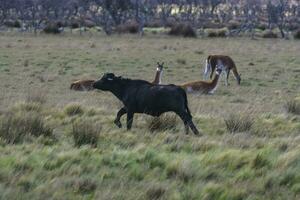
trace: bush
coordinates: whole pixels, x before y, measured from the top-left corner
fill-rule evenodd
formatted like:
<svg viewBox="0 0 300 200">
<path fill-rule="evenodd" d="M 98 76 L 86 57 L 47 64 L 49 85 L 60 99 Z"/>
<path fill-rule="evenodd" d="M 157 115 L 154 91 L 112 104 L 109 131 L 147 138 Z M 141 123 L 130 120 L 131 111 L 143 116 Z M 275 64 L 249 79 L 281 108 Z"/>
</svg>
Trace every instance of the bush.
<svg viewBox="0 0 300 200">
<path fill-rule="evenodd" d="M 76 29 L 80 27 L 80 26 L 79 22 L 75 21 L 71 21 L 70 26 L 72 29 Z"/>
<path fill-rule="evenodd" d="M 21 24 L 20 21 L 16 20 L 15 21 L 11 20 L 8 20 L 4 22 L 4 25 L 10 28 L 21 28 Z"/>
<path fill-rule="evenodd" d="M 278 38 L 278 35 L 272 31 L 271 30 L 267 30 L 263 32 L 262 35 L 263 38 Z"/>
<path fill-rule="evenodd" d="M 18 113 L 9 113 L 5 115 L 5 117 L 0 118 L 0 136 L 6 143 L 11 144 L 15 144 L 23 142 L 27 139 L 31 139 L 29 138 L 34 137 L 44 136 L 48 137 L 52 136 L 52 134 L 53 130 L 47 126 L 45 124 L 43 117 L 38 114 L 39 113 L 33 112 L 20 112 Z"/>
<path fill-rule="evenodd" d="M 228 34 L 228 30 L 227 28 L 223 28 L 221 29 L 205 29 L 205 34 L 206 32 L 207 37 L 226 37 Z"/>
<path fill-rule="evenodd" d="M 138 33 L 139 29 L 139 27 L 138 23 L 134 22 L 129 22 L 124 24 L 123 24 L 116 27 L 116 32 L 120 34 L 125 33 L 129 33 L 134 34 Z"/>
<path fill-rule="evenodd" d="M 81 106 L 81 105 L 74 103 L 72 104 L 68 104 L 64 109 L 64 113 L 68 115 L 69 116 L 80 115 L 84 113 L 84 111 L 82 107 Z"/>
<path fill-rule="evenodd" d="M 237 21 L 231 20 L 233 21 L 229 21 L 228 25 L 227 23 L 227 28 L 230 30 L 238 29 L 241 25 L 241 23 Z"/>
<path fill-rule="evenodd" d="M 178 119 L 176 115 L 170 115 L 164 114 L 159 117 L 155 117 L 148 120 L 147 121 L 147 127 L 150 132 L 159 132 L 168 130 L 172 130 L 176 129 L 176 127 L 178 123 Z"/>
<path fill-rule="evenodd" d="M 250 131 L 254 123 L 254 119 L 249 115 L 239 114 L 231 114 L 225 119 L 224 119 L 226 126 L 227 130 L 231 132 L 231 133 L 244 132 Z"/>
<path fill-rule="evenodd" d="M 191 25 L 187 24 L 184 24 L 180 23 L 182 24 L 177 24 L 172 26 L 171 29 L 168 34 L 170 35 L 181 36 L 179 35 L 186 37 L 197 37 L 197 36 L 196 32 Z"/>
<path fill-rule="evenodd" d="M 257 29 L 259 29 L 263 31 L 267 29 L 268 27 L 268 25 L 264 23 L 261 23 L 257 25 Z"/>
<path fill-rule="evenodd" d="M 52 23 L 51 24 L 47 24 L 46 26 L 43 30 L 45 33 L 50 34 L 58 34 L 62 31 L 60 31 L 60 26 L 59 28 L 58 24 Z"/>
<path fill-rule="evenodd" d="M 294 32 L 294 39 L 300 39 L 300 29 L 298 29 L 298 30 Z"/>
<path fill-rule="evenodd" d="M 300 115 L 300 103 L 295 100 L 288 100 L 285 104 L 285 106 L 284 106 L 287 112 L 290 113 Z"/>
<path fill-rule="evenodd" d="M 92 122 L 88 120 L 79 120 L 75 122 L 74 122 L 72 126 L 71 135 L 72 135 L 74 140 L 75 146 L 80 147 L 80 146 L 88 144 L 92 146 L 92 147 L 96 147 L 98 142 L 100 131 L 101 133 L 101 126 Z"/>
</svg>

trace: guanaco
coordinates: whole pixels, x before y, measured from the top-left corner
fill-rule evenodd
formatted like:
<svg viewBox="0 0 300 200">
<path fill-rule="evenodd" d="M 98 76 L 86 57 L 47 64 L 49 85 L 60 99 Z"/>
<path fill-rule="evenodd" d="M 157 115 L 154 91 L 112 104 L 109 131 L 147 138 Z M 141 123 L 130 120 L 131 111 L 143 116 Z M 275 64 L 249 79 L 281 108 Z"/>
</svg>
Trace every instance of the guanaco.
<svg viewBox="0 0 300 200">
<path fill-rule="evenodd" d="M 216 73 L 213 80 L 209 81 L 196 81 L 185 83 L 181 85 L 180 86 L 188 93 L 208 94 L 212 94 L 216 91 L 218 83 L 219 78 L 222 72 L 222 68 L 218 66 L 217 65 Z"/>
<path fill-rule="evenodd" d="M 71 90 L 82 91 L 90 91 L 94 89 L 93 86 L 93 82 L 94 84 L 95 80 L 90 79 L 87 79 L 83 80 L 78 80 L 72 83 L 71 82 L 70 88 Z M 157 68 L 155 77 L 153 81 L 150 83 L 155 84 L 161 84 L 161 82 L 163 71 L 163 67 L 164 63 L 161 63 L 161 65 L 158 61 L 157 66 Z"/>
<path fill-rule="evenodd" d="M 153 81 L 152 80 L 152 84 L 160 84 L 162 83 L 161 79 L 162 81 L 163 68 L 164 62 L 160 64 L 161 63 L 157 62 L 157 68 L 155 77 Z"/>
<path fill-rule="evenodd" d="M 228 81 L 230 70 L 232 70 L 234 76 L 238 84 L 239 85 L 240 85 L 241 79 L 240 75 L 237 70 L 236 66 L 233 60 L 229 56 L 221 55 L 209 55 L 206 60 L 206 63 L 204 73 L 204 77 L 206 80 L 208 75 L 210 72 L 210 79 L 212 79 L 212 76 L 217 66 L 221 67 L 224 72 L 225 70 L 226 76 L 225 83 L 228 87 Z"/>
<path fill-rule="evenodd" d="M 95 80 L 87 79 L 85 80 L 79 80 L 72 83 L 71 84 L 70 88 L 71 90 L 82 91 L 90 91 L 94 89 L 93 86 L 93 82 L 94 84 Z"/>
</svg>

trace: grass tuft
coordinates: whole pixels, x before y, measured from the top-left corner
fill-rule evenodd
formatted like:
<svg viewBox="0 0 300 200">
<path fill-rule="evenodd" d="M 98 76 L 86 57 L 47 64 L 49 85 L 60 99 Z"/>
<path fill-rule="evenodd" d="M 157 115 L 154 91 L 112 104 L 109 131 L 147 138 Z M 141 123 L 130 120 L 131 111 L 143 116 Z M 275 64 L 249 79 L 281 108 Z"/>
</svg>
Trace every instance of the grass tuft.
<svg viewBox="0 0 300 200">
<path fill-rule="evenodd" d="M 294 100 L 288 100 L 285 104 L 284 106 L 286 111 L 289 113 L 296 114 L 296 115 L 300 115 L 300 103 L 298 101 Z"/>
<path fill-rule="evenodd" d="M 21 143 L 28 139 L 32 137 L 46 136 L 47 137 L 52 136 L 52 134 L 53 130 L 47 126 L 45 124 L 43 117 L 39 114 L 35 112 L 27 112 L 25 113 L 22 112 L 18 113 L 9 113 L 6 115 L 0 118 L 0 137 L 8 144 L 14 144 Z"/>
<path fill-rule="evenodd" d="M 147 198 L 153 200 L 157 199 L 161 199 L 166 192 L 166 188 L 161 184 L 151 184 L 148 188 L 146 192 Z"/>
<path fill-rule="evenodd" d="M 228 116 L 228 117 L 224 119 L 226 126 L 227 130 L 231 133 L 245 132 L 249 132 L 251 129 L 254 123 L 254 119 L 249 115 L 245 114 L 238 113 L 240 114 L 232 114 Z"/>
<path fill-rule="evenodd" d="M 101 126 L 90 121 L 84 119 L 84 120 L 77 121 L 73 123 L 72 127 L 71 134 L 72 135 L 74 140 L 75 146 L 80 147 L 80 146 L 88 144 L 92 146 L 92 147 L 96 147 L 98 142 L 100 131 L 101 133 Z"/>
<path fill-rule="evenodd" d="M 148 120 L 147 121 L 147 127 L 150 132 L 159 132 L 169 130 L 175 130 L 178 123 L 178 118 L 174 115 L 170 115 L 164 114 L 159 117 L 155 117 Z"/>
<path fill-rule="evenodd" d="M 81 105 L 76 103 L 71 103 L 67 105 L 64 109 L 64 113 L 68 115 L 68 116 L 81 115 L 85 112 L 84 111 Z"/>
</svg>

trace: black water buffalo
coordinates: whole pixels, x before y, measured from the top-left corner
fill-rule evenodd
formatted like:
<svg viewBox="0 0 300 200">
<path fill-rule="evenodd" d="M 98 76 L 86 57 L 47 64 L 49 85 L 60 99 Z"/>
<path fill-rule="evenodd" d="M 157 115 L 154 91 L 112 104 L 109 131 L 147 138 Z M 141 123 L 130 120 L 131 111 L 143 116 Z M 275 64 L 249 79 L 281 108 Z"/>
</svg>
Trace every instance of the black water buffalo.
<svg viewBox="0 0 300 200">
<path fill-rule="evenodd" d="M 116 76 L 112 73 L 105 73 L 102 78 L 94 83 L 92 87 L 105 91 L 109 91 L 113 93 L 119 100 L 123 102 L 124 107 L 120 109 L 114 122 L 120 129 L 122 125 L 120 121 L 121 116 L 127 113 L 127 129 L 130 130 L 132 125 L 134 113 L 143 113 L 154 116 L 159 116 L 163 113 L 171 111 L 175 112 L 183 121 L 185 126 L 186 134 L 188 134 L 189 126 L 195 134 L 199 136 L 199 132 L 195 126 L 192 121 L 192 117 L 188 107 L 188 103 L 187 98 L 185 91 L 181 88 L 177 86 L 173 85 L 155 85 L 143 80 L 133 80 Z"/>
</svg>

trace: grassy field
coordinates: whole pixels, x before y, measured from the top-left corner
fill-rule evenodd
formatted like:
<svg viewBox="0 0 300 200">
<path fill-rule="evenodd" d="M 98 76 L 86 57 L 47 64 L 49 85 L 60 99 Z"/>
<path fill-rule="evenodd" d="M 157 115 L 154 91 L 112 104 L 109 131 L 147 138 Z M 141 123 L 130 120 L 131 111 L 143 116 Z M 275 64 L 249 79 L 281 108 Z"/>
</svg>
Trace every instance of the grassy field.
<svg viewBox="0 0 300 200">
<path fill-rule="evenodd" d="M 154 35 L 141 38 L 136 36 L 83 36 L 40 36 L 0 35 L 0 199 L 197 199 L 226 199 L 230 200 L 249 199 L 300 199 L 300 193 L 300 68 L 300 42 L 292 40 L 272 40 L 266 39 L 252 40 L 245 38 L 213 39 L 187 39 Z M 228 54 L 235 60 L 242 79 L 241 86 L 237 86 L 233 76 L 229 77 L 230 86 L 225 86 L 223 77 L 215 94 L 205 96 L 189 95 L 189 104 L 196 126 L 203 132 L 204 136 L 185 135 L 182 121 L 170 114 L 159 120 L 168 124 L 167 130 L 159 123 L 153 126 L 154 121 L 150 116 L 135 115 L 132 132 L 117 128 L 112 122 L 121 104 L 113 95 L 101 91 L 85 92 L 76 92 L 69 89 L 70 83 L 75 80 L 85 78 L 99 78 L 106 72 L 113 72 L 118 75 L 138 79 L 153 80 L 157 62 L 166 62 L 163 83 L 179 84 L 184 82 L 201 79 L 204 61 L 209 54 Z M 80 145 L 84 143 L 90 143 L 93 145 Z M 125 116 L 121 122 L 125 124 Z"/>
</svg>

